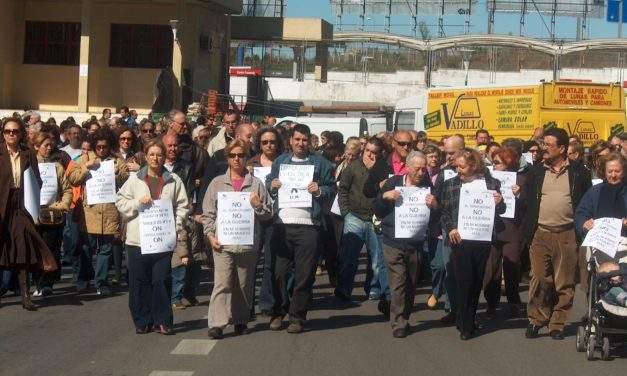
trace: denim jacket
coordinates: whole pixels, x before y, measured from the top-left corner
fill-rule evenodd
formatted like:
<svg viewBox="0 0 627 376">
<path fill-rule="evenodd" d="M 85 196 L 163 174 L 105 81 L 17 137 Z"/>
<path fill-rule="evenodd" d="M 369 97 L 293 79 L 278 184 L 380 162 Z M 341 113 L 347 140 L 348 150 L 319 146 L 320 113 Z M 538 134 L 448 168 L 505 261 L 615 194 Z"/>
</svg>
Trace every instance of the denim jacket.
<svg viewBox="0 0 627 376">
<path fill-rule="evenodd" d="M 322 224 L 322 213 L 323 203 L 333 199 L 336 191 L 335 179 L 332 172 L 332 167 L 331 163 L 319 155 L 311 153 L 307 156 L 307 160 L 301 164 L 312 165 L 314 165 L 314 170 L 313 181 L 318 183 L 321 195 L 317 197 L 312 195 L 313 200 L 312 204 L 311 217 L 313 223 L 318 226 Z M 300 164 L 292 161 L 293 153 L 287 152 L 275 158 L 271 168 L 271 172 L 267 175 L 265 184 L 268 191 L 274 202 L 274 212 L 279 213 L 278 202 L 278 190 L 273 190 L 271 187 L 272 180 L 279 177 L 280 164 Z"/>
</svg>

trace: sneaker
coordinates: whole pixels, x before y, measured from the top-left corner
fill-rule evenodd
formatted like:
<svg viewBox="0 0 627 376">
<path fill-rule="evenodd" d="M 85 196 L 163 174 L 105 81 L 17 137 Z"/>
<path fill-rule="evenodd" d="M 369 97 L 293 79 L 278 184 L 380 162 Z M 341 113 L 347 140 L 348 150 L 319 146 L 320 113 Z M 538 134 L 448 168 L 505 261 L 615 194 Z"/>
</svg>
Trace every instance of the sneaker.
<svg viewBox="0 0 627 376">
<path fill-rule="evenodd" d="M 392 334 L 394 338 L 405 338 L 407 335 L 407 330 L 404 328 L 398 328 L 394 330 Z"/>
<path fill-rule="evenodd" d="M 33 292 L 32 296 L 35 297 L 41 297 L 42 295 L 42 291 L 38 289 L 37 289 Z"/>
<path fill-rule="evenodd" d="M 369 300 L 378 300 L 380 299 L 380 295 L 376 293 L 370 293 L 368 297 Z"/>
<path fill-rule="evenodd" d="M 111 293 L 110 289 L 106 286 L 102 286 L 97 289 L 97 295 L 103 296 L 107 296 L 111 295 Z"/>
<path fill-rule="evenodd" d="M 43 287 L 41 291 L 42 296 L 51 296 L 53 293 L 53 289 L 50 287 Z"/>
<path fill-rule="evenodd" d="M 175 310 L 182 310 L 186 309 L 186 307 L 181 301 L 177 301 L 173 303 L 172 304 L 172 309 Z"/>
<path fill-rule="evenodd" d="M 291 323 L 290 323 L 287 329 L 287 332 L 291 334 L 298 334 L 303 332 L 304 330 L 303 324 L 302 324 L 298 322 L 293 322 Z"/>
</svg>

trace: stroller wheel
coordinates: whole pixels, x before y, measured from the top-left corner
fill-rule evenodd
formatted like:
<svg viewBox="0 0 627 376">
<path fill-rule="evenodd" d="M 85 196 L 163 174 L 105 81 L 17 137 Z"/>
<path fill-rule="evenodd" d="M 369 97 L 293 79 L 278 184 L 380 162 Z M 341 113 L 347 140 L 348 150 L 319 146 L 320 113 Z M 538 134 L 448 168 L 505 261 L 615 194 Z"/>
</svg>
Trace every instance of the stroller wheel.
<svg viewBox="0 0 627 376">
<path fill-rule="evenodd" d="M 602 350 L 601 357 L 604 361 L 608 360 L 610 356 L 610 342 L 608 337 L 604 337 L 603 340 Z"/>
<path fill-rule="evenodd" d="M 587 348 L 586 350 L 587 360 L 593 360 L 595 356 L 596 344 L 596 336 L 591 334 L 588 340 Z"/>
<path fill-rule="evenodd" d="M 577 330 L 576 339 L 576 348 L 577 352 L 582 352 L 586 351 L 586 334 L 585 327 L 583 326 L 579 326 Z"/>
</svg>

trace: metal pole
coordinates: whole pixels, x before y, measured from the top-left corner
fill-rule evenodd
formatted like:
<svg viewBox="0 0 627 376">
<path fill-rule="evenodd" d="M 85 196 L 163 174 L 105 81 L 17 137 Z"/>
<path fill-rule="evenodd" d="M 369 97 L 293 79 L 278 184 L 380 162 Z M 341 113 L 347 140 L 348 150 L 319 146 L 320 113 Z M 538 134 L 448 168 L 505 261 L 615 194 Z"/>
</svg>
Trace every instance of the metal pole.
<svg viewBox="0 0 627 376">
<path fill-rule="evenodd" d="M 622 25 L 623 23 L 623 9 L 624 3 L 623 5 L 623 0 L 620 0 L 619 3 L 619 8 L 618 13 L 619 13 L 618 32 L 618 37 L 619 39 L 623 37 Z"/>
<path fill-rule="evenodd" d="M 466 35 L 470 34 L 470 20 L 471 14 L 472 0 L 468 0 L 467 6 L 468 6 L 465 23 L 465 33 Z"/>
<path fill-rule="evenodd" d="M 438 19 L 439 33 L 439 37 L 441 38 L 445 37 L 444 28 L 444 19 L 443 19 L 445 12 L 445 2 L 446 1 L 442 0 L 441 5 L 441 10 L 440 15 Z"/>
<path fill-rule="evenodd" d="M 524 35 L 525 25 L 525 20 L 527 8 L 527 0 L 523 0 L 521 6 L 521 15 L 519 23 L 519 36 L 523 36 Z"/>
</svg>

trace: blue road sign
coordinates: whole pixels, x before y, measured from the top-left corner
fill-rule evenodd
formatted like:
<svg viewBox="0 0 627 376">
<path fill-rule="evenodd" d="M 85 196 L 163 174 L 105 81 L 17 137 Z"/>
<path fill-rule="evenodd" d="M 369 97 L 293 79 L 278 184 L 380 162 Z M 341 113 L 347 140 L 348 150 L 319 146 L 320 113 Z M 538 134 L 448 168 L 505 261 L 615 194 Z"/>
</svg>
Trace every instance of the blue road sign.
<svg viewBox="0 0 627 376">
<path fill-rule="evenodd" d="M 606 18 L 607 22 L 611 22 L 618 23 L 620 17 L 619 13 L 620 5 L 620 0 L 608 0 L 607 16 Z M 623 23 L 627 22 L 627 2 L 624 2 L 622 12 L 622 21 Z"/>
</svg>

